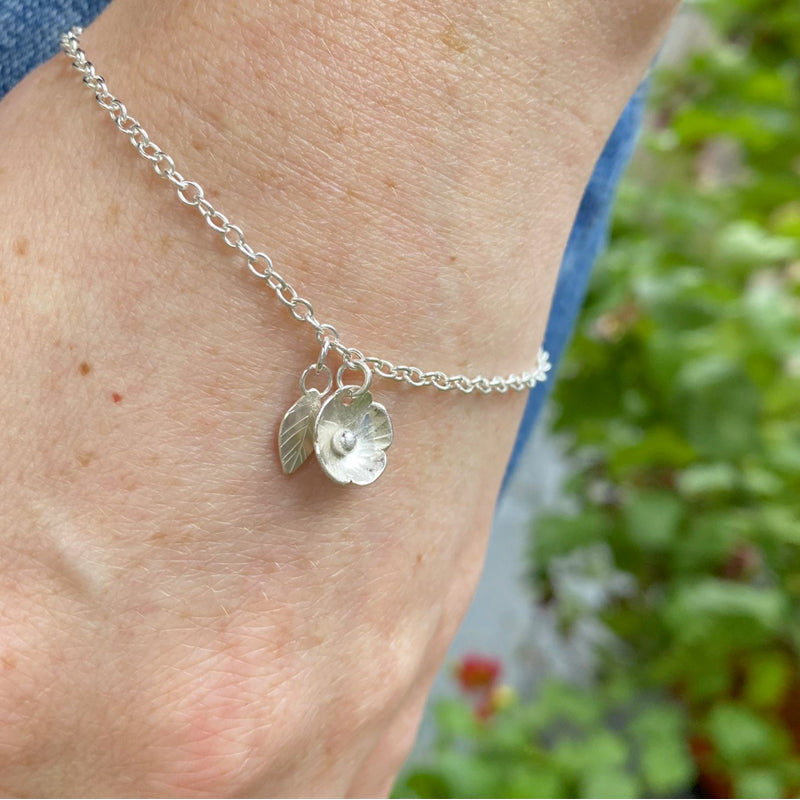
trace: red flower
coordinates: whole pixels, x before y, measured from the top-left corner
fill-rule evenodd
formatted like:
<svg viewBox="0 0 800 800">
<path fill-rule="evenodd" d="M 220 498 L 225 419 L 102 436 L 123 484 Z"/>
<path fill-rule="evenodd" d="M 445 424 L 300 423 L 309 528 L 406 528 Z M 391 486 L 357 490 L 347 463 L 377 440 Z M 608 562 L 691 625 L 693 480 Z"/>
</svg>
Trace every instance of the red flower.
<svg viewBox="0 0 800 800">
<path fill-rule="evenodd" d="M 455 675 L 461 689 L 465 692 L 487 692 L 494 687 L 502 671 L 502 663 L 497 659 L 480 655 L 473 654 L 464 656 L 456 666 Z"/>
</svg>

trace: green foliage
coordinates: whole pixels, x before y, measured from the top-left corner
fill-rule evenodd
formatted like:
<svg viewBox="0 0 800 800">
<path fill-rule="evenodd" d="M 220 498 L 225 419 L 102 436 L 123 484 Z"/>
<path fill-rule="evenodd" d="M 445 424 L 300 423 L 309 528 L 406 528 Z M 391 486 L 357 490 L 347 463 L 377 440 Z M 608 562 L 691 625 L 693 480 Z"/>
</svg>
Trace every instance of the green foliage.
<svg viewBox="0 0 800 800">
<path fill-rule="evenodd" d="M 691 779 L 692 767 L 686 743 L 683 716 L 664 704 L 633 703 L 624 697 L 624 687 L 581 688 L 550 681 L 541 686 L 535 704 L 515 703 L 486 722 L 479 722 L 462 700 L 443 701 L 437 709 L 438 739 L 432 765 L 409 774 L 395 789 L 395 796 L 444 797 L 637 797 L 645 794 L 666 796 L 681 789 Z"/>
<path fill-rule="evenodd" d="M 483 723 L 459 700 L 439 708 L 439 738 L 430 765 L 407 775 L 396 789 L 401 796 L 588 797 L 686 794 L 694 789 L 710 796 L 781 797 L 800 792 L 800 227 L 800 9 L 796 0 L 708 0 L 695 5 L 714 22 L 716 41 L 674 71 L 660 70 L 654 82 L 651 123 L 640 153 L 620 192 L 610 249 L 603 258 L 556 391 L 557 428 L 571 435 L 581 468 L 570 485 L 580 511 L 573 515 L 550 515 L 538 521 L 532 543 L 533 577 L 542 603 L 559 615 L 565 632 L 592 613 L 621 644 L 604 654 L 591 690 L 552 682 Z M 581 608 L 554 579 L 553 565 L 567 556 L 606 547 L 612 569 L 630 576 L 631 590 L 610 593 L 602 610 Z"/>
</svg>

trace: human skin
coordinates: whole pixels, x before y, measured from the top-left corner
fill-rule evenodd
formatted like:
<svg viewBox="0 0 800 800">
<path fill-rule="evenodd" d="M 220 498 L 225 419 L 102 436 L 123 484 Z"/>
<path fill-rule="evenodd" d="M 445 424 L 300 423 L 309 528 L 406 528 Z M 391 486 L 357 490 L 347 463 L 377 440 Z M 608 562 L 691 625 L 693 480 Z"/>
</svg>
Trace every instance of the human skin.
<svg viewBox="0 0 800 800">
<path fill-rule="evenodd" d="M 336 487 L 311 461 L 293 476 L 283 476 L 275 448 L 282 413 L 298 398 L 298 376 L 319 354 L 315 341 L 133 151 L 61 56 L 33 73 L 0 104 L 0 201 L 5 217 L 0 246 L 0 540 L 0 791 L 12 796 L 378 796 L 386 793 L 413 740 L 425 697 L 478 579 L 496 497 L 525 396 L 465 396 L 374 380 L 373 394 L 392 416 L 395 433 L 385 473 L 371 487 Z M 675 6 L 671 0 L 430 0 L 222 1 L 116 0 L 82 38 L 88 57 L 153 138 L 247 235 L 352 347 L 399 362 L 452 372 L 500 374 L 532 366 L 542 336 L 558 266 L 582 191 L 606 137 L 658 47 Z"/>
</svg>

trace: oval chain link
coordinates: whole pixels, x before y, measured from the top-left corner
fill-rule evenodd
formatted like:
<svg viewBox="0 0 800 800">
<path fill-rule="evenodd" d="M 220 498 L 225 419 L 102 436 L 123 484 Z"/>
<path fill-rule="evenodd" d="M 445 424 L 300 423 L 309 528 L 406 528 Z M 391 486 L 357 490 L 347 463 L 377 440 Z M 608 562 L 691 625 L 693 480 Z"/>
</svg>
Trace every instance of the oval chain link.
<svg viewBox="0 0 800 800">
<path fill-rule="evenodd" d="M 344 346 L 334 326 L 318 321 L 310 302 L 299 294 L 289 282 L 275 270 L 272 260 L 266 253 L 255 251 L 247 242 L 242 228 L 233 223 L 206 198 L 202 186 L 195 181 L 186 179 L 176 168 L 173 158 L 158 147 L 135 117 L 128 113 L 126 106 L 110 92 L 106 82 L 78 44 L 82 29 L 75 27 L 60 36 L 62 51 L 72 59 L 72 66 L 83 75 L 83 82 L 94 92 L 96 103 L 107 112 L 118 129 L 127 136 L 131 144 L 141 156 L 151 163 L 156 174 L 173 185 L 181 202 L 196 209 L 210 228 L 221 236 L 226 245 L 241 252 L 253 276 L 265 282 L 296 320 L 309 325 L 314 331 L 317 342 L 336 352 L 347 369 L 356 369 L 360 362 L 381 378 L 405 383 L 413 387 L 431 386 L 442 391 L 456 390 L 466 394 L 477 392 L 484 394 L 526 390 L 545 380 L 550 367 L 549 355 L 540 347 L 535 370 L 489 379 L 482 376 L 471 378 L 461 375 L 448 375 L 441 371 L 426 372 L 416 366 L 396 365 L 385 359 L 363 355 L 358 349 Z"/>
</svg>

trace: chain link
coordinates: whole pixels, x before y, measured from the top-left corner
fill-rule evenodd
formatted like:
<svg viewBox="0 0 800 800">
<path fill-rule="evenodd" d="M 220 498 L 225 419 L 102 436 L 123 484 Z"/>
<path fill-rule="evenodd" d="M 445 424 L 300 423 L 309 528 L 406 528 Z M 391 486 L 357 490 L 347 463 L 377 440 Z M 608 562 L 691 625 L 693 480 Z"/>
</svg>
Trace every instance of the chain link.
<svg viewBox="0 0 800 800">
<path fill-rule="evenodd" d="M 310 302 L 299 294 L 289 282 L 275 270 L 272 260 L 266 253 L 255 251 L 247 242 L 242 228 L 233 223 L 206 198 L 202 186 L 195 181 L 187 179 L 177 170 L 172 157 L 160 149 L 137 119 L 128 112 L 126 106 L 110 92 L 106 83 L 79 45 L 82 28 L 74 27 L 60 37 L 61 49 L 72 61 L 72 66 L 83 75 L 83 82 L 93 91 L 97 104 L 106 111 L 119 130 L 127 136 L 131 144 L 141 156 L 150 162 L 156 174 L 173 184 L 180 202 L 196 209 L 210 228 L 221 236 L 225 244 L 243 254 L 252 275 L 266 283 L 295 319 L 310 326 L 314 331 L 317 342 L 338 354 L 345 369 L 369 369 L 374 374 L 385 379 L 406 383 L 413 387 L 431 386 L 442 391 L 456 390 L 466 394 L 477 392 L 484 394 L 526 390 L 545 380 L 551 367 L 548 354 L 540 347 L 535 368 L 523 373 L 489 379 L 482 376 L 471 378 L 461 375 L 448 375 L 440 371 L 425 372 L 417 366 L 395 365 L 386 359 L 365 356 L 358 349 L 344 346 L 334 326 L 318 321 Z"/>
</svg>

